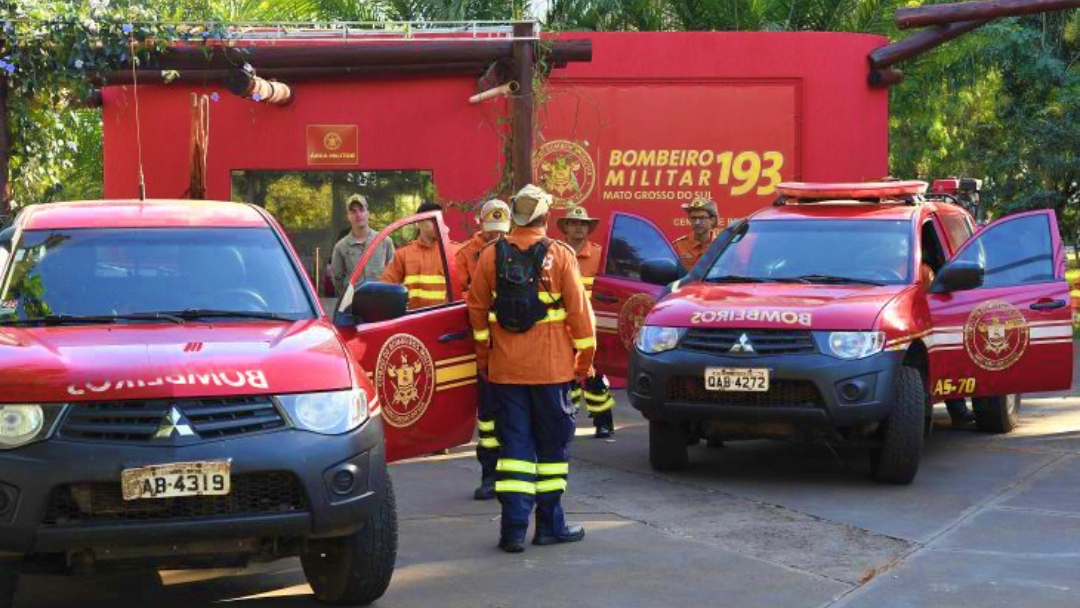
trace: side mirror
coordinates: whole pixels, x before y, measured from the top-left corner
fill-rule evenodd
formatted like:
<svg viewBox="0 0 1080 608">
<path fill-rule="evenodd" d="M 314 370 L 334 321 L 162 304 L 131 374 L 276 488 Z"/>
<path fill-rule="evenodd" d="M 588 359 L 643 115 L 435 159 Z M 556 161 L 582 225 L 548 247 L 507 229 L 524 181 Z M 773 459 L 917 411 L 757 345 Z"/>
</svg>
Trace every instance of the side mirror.
<svg viewBox="0 0 1080 608">
<path fill-rule="evenodd" d="M 672 260 L 659 258 L 645 260 L 641 265 L 640 274 L 642 281 L 652 284 L 661 286 L 665 286 L 680 278 L 680 266 Z"/>
<path fill-rule="evenodd" d="M 984 269 L 978 264 L 974 262 L 958 261 L 944 266 L 936 277 L 930 291 L 934 293 L 945 293 L 975 289 L 983 285 Z"/>
<path fill-rule="evenodd" d="M 407 310 L 408 290 L 403 285 L 377 282 L 367 282 L 360 285 L 354 294 L 351 307 L 351 311 L 356 322 L 376 322 L 398 318 L 405 315 Z"/>
</svg>

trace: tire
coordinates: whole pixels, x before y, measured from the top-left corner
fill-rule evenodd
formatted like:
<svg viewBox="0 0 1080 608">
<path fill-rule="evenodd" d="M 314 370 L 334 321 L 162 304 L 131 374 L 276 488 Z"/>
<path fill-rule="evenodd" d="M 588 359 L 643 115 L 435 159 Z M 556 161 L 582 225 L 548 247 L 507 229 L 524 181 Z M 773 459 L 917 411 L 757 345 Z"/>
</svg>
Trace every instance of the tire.
<svg viewBox="0 0 1080 608">
<path fill-rule="evenodd" d="M 649 421 L 649 456 L 650 466 L 658 472 L 684 470 L 689 465 L 687 433 L 678 424 L 662 421 Z"/>
<path fill-rule="evenodd" d="M 972 403 L 977 427 L 980 431 L 994 433 L 1008 433 L 1015 429 L 1018 424 L 1021 405 L 1021 395 L 1016 394 L 1009 395 L 973 398 Z"/>
<path fill-rule="evenodd" d="M 388 472 L 384 466 L 385 490 L 381 503 L 365 520 L 361 529 L 352 536 L 330 539 L 311 546 L 301 557 L 304 573 L 315 594 L 317 600 L 328 604 L 365 606 L 380 598 L 389 586 L 395 566 L 398 538 L 396 504 L 392 484 Z"/>
<path fill-rule="evenodd" d="M 877 482 L 896 484 L 910 484 L 917 475 L 924 441 L 924 427 L 927 399 L 927 395 L 922 373 L 915 368 L 904 365 L 900 368 L 896 381 L 892 413 L 884 422 L 879 437 L 882 445 L 870 451 L 871 472 Z"/>
<path fill-rule="evenodd" d="M 14 605 L 14 601 L 18 585 L 19 573 L 17 563 L 0 560 L 0 608 L 10 608 Z"/>
</svg>

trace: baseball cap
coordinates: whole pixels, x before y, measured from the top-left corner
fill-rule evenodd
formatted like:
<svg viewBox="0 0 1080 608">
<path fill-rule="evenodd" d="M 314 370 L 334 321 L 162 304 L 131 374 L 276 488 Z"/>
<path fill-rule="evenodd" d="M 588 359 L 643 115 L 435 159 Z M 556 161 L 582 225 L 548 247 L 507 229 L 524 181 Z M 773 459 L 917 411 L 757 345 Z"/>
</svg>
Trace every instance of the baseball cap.
<svg viewBox="0 0 1080 608">
<path fill-rule="evenodd" d="M 358 204 L 363 206 L 366 211 L 369 207 L 366 199 L 363 195 L 359 194 L 353 194 L 346 199 L 346 205 L 347 209 L 351 209 L 354 205 Z"/>
<path fill-rule="evenodd" d="M 512 217 L 513 223 L 519 226 L 526 226 L 537 218 L 547 214 L 552 202 L 552 196 L 539 187 L 529 183 L 511 198 L 512 206 Z"/>
<path fill-rule="evenodd" d="M 480 212 L 480 218 L 483 231 L 493 231 L 508 232 L 510 228 L 510 213 L 509 206 L 503 201 L 497 199 L 493 199 L 484 203 Z"/>
<path fill-rule="evenodd" d="M 690 202 L 681 206 L 687 213 L 697 210 L 703 210 L 710 214 L 712 217 L 717 218 L 718 214 L 717 208 L 715 202 L 705 197 L 697 197 Z"/>
</svg>

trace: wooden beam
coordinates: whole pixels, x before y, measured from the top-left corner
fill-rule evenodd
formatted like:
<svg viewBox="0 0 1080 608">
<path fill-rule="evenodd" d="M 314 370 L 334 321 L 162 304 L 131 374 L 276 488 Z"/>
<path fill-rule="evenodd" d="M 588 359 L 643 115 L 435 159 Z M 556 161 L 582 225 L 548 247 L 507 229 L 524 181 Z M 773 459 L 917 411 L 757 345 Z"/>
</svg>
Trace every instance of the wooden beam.
<svg viewBox="0 0 1080 608">
<path fill-rule="evenodd" d="M 513 173 L 512 187 L 515 192 L 532 182 L 533 123 L 533 78 L 535 66 L 534 44 L 533 40 L 516 40 L 513 45 L 514 70 L 520 89 L 512 98 L 512 151 L 511 166 Z M 535 35 L 533 23 L 520 23 L 514 25 L 514 38 L 530 38 Z"/>
<path fill-rule="evenodd" d="M 868 78 L 869 85 L 876 88 L 886 88 L 898 84 L 904 80 L 905 75 L 898 70 L 890 68 L 880 70 L 872 70 Z"/>
<path fill-rule="evenodd" d="M 895 11 L 894 18 L 897 27 L 904 29 L 970 21 L 975 21 L 1080 7 L 1080 0 L 981 0 L 946 4 L 927 5 L 911 8 L 900 8 Z"/>
<path fill-rule="evenodd" d="M 880 70 L 916 56 L 975 29 L 991 21 L 985 20 L 960 22 L 919 32 L 901 41 L 878 48 L 871 52 L 868 58 L 872 69 Z"/>
<path fill-rule="evenodd" d="M 6 76 L 0 76 L 0 224 L 11 215 L 11 202 L 9 178 L 11 141 L 8 104 L 9 86 Z"/>
<path fill-rule="evenodd" d="M 260 77 L 291 82 L 357 80 L 432 75 L 454 74 L 479 75 L 483 73 L 487 65 L 482 63 L 464 62 L 458 63 L 420 64 L 383 66 L 377 65 L 336 67 L 280 68 L 258 68 L 257 72 Z M 187 85 L 212 85 L 221 83 L 238 68 L 225 69 L 199 69 L 177 70 L 180 77 L 172 82 Z M 132 84 L 131 70 L 116 70 L 90 77 L 91 82 L 98 86 Z M 139 84 L 163 84 L 166 79 L 161 70 L 136 70 Z"/>
</svg>

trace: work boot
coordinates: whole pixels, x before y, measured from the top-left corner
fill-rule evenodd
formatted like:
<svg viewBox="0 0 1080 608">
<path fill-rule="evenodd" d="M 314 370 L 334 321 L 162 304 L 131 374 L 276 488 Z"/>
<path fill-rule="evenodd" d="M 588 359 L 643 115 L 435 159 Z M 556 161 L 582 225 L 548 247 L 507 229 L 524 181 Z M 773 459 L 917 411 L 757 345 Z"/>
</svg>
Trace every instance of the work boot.
<svg viewBox="0 0 1080 608">
<path fill-rule="evenodd" d="M 582 540 L 585 535 L 585 531 L 582 525 L 568 525 L 561 533 L 553 535 L 542 534 L 538 532 L 534 537 L 532 543 L 534 545 L 540 546 L 565 543 L 577 542 Z"/>
<path fill-rule="evenodd" d="M 950 417 L 952 428 L 957 429 L 965 428 L 975 421 L 975 415 L 973 411 L 968 408 L 966 399 L 955 399 L 946 401 L 946 407 Z"/>
<path fill-rule="evenodd" d="M 506 538 L 505 536 L 499 539 L 498 548 L 507 553 L 520 553 L 524 551 L 524 544 L 523 540 Z"/>
<path fill-rule="evenodd" d="M 605 439 L 610 437 L 614 434 L 614 430 L 610 427 L 603 425 L 596 427 L 594 437 L 600 439 Z"/>
<path fill-rule="evenodd" d="M 474 492 L 474 499 L 480 501 L 493 500 L 496 496 L 494 481 L 482 480 L 481 484 Z"/>
<path fill-rule="evenodd" d="M 706 442 L 708 448 L 717 449 L 725 447 L 724 440 L 717 438 L 709 437 Z"/>
</svg>

